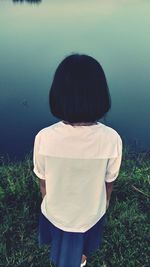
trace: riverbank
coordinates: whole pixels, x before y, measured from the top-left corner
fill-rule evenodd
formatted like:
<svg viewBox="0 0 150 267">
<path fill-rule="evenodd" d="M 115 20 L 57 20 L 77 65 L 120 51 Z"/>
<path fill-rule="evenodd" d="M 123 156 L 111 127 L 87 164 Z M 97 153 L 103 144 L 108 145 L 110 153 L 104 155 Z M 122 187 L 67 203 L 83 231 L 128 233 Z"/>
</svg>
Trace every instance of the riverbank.
<svg viewBox="0 0 150 267">
<path fill-rule="evenodd" d="M 123 154 L 123 158 L 119 175 L 114 185 L 114 189 L 112 194 L 110 206 L 107 212 L 107 224 L 105 228 L 103 243 L 102 248 L 93 254 L 88 262 L 87 267 L 136 267 L 149 267 L 148 254 L 149 241 L 148 238 L 148 211 L 150 204 L 149 192 L 148 188 L 150 183 L 150 152 L 141 153 L 135 154 L 124 149 Z M 9 161 L 5 162 L 1 159 L 0 174 L 1 178 L 0 191 L 0 215 L 2 219 L 0 227 L 1 240 L 0 251 L 1 258 L 0 262 L 0 266 L 11 267 L 46 267 L 50 266 L 48 256 L 48 249 L 46 246 L 42 248 L 38 248 L 37 237 L 38 217 L 40 208 L 41 198 L 39 190 L 39 180 L 33 172 L 32 154 L 29 155 L 22 161 L 13 162 Z"/>
</svg>

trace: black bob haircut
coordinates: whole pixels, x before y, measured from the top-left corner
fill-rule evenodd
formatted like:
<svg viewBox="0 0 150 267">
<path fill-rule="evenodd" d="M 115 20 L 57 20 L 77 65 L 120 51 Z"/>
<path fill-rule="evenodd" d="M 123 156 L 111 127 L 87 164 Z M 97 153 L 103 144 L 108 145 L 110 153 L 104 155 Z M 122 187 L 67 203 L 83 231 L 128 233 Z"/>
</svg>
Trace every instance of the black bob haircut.
<svg viewBox="0 0 150 267">
<path fill-rule="evenodd" d="M 54 116 L 62 120 L 70 123 L 87 122 L 94 122 L 102 118 L 108 112 L 111 107 L 111 100 L 105 74 L 99 62 L 90 56 L 82 54 L 72 54 L 66 57 L 59 65 L 56 70 L 52 84 L 49 93 L 49 104 L 51 112 Z"/>
</svg>

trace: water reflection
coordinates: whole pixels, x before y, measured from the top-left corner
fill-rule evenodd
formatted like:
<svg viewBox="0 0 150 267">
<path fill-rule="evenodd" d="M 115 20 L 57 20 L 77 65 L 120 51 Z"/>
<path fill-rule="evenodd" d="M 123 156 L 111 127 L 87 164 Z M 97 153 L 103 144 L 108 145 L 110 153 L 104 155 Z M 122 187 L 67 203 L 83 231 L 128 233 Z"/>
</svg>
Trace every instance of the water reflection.
<svg viewBox="0 0 150 267">
<path fill-rule="evenodd" d="M 23 99 L 20 103 L 22 105 L 27 108 L 29 107 L 29 104 L 27 99 Z"/>
<path fill-rule="evenodd" d="M 41 0 L 11 0 L 15 3 L 17 2 L 24 3 L 22 2 L 35 3 L 39 3 L 43 1 Z"/>
<path fill-rule="evenodd" d="M 96 58 L 103 66 L 105 70 L 112 98 L 112 108 L 106 119 L 105 124 L 116 129 L 124 139 L 124 144 L 132 144 L 133 150 L 137 151 L 150 149 L 150 124 L 147 122 L 150 115 L 149 103 L 150 95 L 150 77 L 149 73 L 150 65 L 150 55 L 149 51 L 150 43 L 149 27 L 150 23 L 150 18 L 149 14 L 150 6 L 150 0 L 138 0 L 134 1 L 128 0 L 88 0 L 84 1 L 78 0 L 74 1 L 68 0 L 60 1 L 44 0 L 14 0 L 10 1 L 0 0 L 1 11 L 0 22 L 1 47 L 0 52 L 0 116 L 1 120 L 0 141 L 0 155 L 8 153 L 12 157 L 23 157 L 29 150 L 33 148 L 33 142 L 35 135 L 39 130 L 52 124 L 58 120 L 49 113 L 48 100 L 48 94 L 54 71 L 58 64 L 64 57 L 73 52 L 86 53 Z"/>
</svg>

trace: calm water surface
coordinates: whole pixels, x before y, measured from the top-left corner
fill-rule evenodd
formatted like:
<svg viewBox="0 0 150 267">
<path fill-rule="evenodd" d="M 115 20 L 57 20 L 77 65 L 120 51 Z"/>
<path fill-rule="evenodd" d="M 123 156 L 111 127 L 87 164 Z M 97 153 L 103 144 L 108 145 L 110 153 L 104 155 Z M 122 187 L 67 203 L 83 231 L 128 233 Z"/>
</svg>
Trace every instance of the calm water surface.
<svg viewBox="0 0 150 267">
<path fill-rule="evenodd" d="M 150 1 L 146 0 L 123 0 L 76 1 L 68 0 L 60 1 L 56 0 L 26 1 L 22 1 L 0 0 L 0 115 L 1 123 L 0 156 L 8 155 L 13 159 L 22 159 L 28 152 L 32 151 L 34 138 L 36 134 L 40 129 L 48 126 L 59 120 L 51 115 L 48 106 L 48 94 L 55 68 L 63 58 L 73 52 L 86 53 L 96 58 L 102 65 L 106 74 L 107 79 L 112 99 L 112 108 L 106 118 L 105 123 L 117 130 L 122 137 L 125 144 L 130 144 L 135 150 L 150 150 L 150 49 Z"/>
</svg>

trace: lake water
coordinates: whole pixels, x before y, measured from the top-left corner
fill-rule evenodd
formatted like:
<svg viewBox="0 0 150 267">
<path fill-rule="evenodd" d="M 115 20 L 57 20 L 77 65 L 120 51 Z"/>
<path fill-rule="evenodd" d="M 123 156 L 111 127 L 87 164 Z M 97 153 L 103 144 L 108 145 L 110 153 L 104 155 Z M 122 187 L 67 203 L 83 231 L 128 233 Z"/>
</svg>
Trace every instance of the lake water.
<svg viewBox="0 0 150 267">
<path fill-rule="evenodd" d="M 112 99 L 112 107 L 106 118 L 105 123 L 117 130 L 122 137 L 125 144 L 130 144 L 136 151 L 150 150 L 150 0 L 113 0 L 93 1 L 89 0 L 85 1 L 79 0 L 74 1 L 70 0 L 62 1 L 55 0 L 27 1 L 22 1 L 0 0 L 0 113 L 1 125 L 0 152 L 1 156 L 8 156 L 13 159 L 23 159 L 26 154 L 32 151 L 34 138 L 36 134 L 39 130 L 52 124 L 59 120 L 52 116 L 49 110 L 48 101 L 48 94 L 54 72 L 56 67 L 63 58 L 73 52 L 88 54 L 96 58 L 102 65 L 106 74 L 107 79 Z"/>
</svg>

